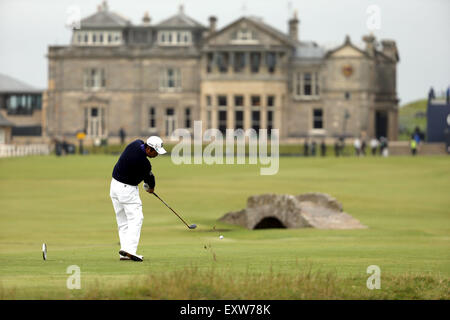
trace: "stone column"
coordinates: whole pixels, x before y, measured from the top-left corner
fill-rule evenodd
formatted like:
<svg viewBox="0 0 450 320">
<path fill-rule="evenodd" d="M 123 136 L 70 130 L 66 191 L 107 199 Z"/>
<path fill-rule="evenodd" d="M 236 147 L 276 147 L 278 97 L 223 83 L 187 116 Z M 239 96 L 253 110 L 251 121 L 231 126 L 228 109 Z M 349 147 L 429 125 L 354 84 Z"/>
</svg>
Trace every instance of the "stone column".
<svg viewBox="0 0 450 320">
<path fill-rule="evenodd" d="M 234 61 L 235 55 L 234 57 L 235 53 L 234 52 L 230 52 L 228 53 L 229 55 L 229 59 L 228 70 L 228 74 L 234 74 Z"/>
<path fill-rule="evenodd" d="M 251 74 L 250 59 L 250 52 L 246 52 L 244 53 L 245 57 L 245 66 L 243 72 L 245 74 Z"/>
<path fill-rule="evenodd" d="M 214 103 L 211 107 L 212 114 L 211 115 L 211 128 L 214 129 L 218 129 L 218 108 Z"/>
<path fill-rule="evenodd" d="M 263 129 L 267 129 L 267 95 L 261 95 L 261 99 L 260 114 L 260 128 Z"/>
<path fill-rule="evenodd" d="M 200 99 L 200 111 L 199 120 L 202 121 L 202 135 L 204 132 L 205 128 L 207 125 L 207 112 L 206 95 L 202 93 L 201 92 Z M 192 125 L 194 125 L 195 117 L 193 117 L 192 120 Z"/>
<path fill-rule="evenodd" d="M 368 116 L 368 121 L 367 132 L 369 139 L 374 138 L 376 133 L 375 130 L 375 110 L 373 106 L 371 106 L 369 107 Z"/>
<path fill-rule="evenodd" d="M 234 129 L 235 125 L 234 113 L 234 109 L 233 94 L 228 94 L 227 97 L 227 128 L 230 129 Z"/>
<path fill-rule="evenodd" d="M 284 106 L 285 102 L 285 98 L 284 95 L 280 95 L 279 97 L 275 97 L 277 98 L 275 102 L 273 118 L 273 128 L 275 129 L 279 129 L 279 137 L 281 138 L 285 136 L 282 126 L 281 127 L 283 113 L 286 112 L 286 108 Z"/>
<path fill-rule="evenodd" d="M 266 63 L 266 51 L 261 51 L 260 54 L 260 60 L 259 73 L 269 73 L 268 70 L 269 70 Z"/>
<path fill-rule="evenodd" d="M 398 138 L 398 111 L 396 110 L 390 110 L 388 113 L 388 140 L 392 141 L 396 141 Z"/>
<path fill-rule="evenodd" d="M 213 58 L 211 66 L 211 73 L 215 73 L 219 69 L 217 63 L 217 56 L 218 56 L 216 51 L 214 51 L 213 54 Z"/>
<path fill-rule="evenodd" d="M 251 128 L 251 107 L 250 94 L 245 94 L 244 97 L 244 130 Z"/>
</svg>

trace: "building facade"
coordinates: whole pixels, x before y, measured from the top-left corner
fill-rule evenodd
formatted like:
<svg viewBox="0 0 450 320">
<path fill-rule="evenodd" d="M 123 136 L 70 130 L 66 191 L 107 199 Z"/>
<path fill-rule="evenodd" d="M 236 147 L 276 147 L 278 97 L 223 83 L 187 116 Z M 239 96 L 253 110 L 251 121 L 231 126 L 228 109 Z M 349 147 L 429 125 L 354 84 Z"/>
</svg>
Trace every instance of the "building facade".
<svg viewBox="0 0 450 320">
<path fill-rule="evenodd" d="M 310 137 L 334 137 L 385 136 L 392 140 L 397 139 L 397 124 L 396 65 L 399 59 L 395 41 L 383 40 L 380 45 L 373 36 L 364 36 L 365 48 L 359 48 L 347 37 L 342 45 L 332 50 L 326 50 L 314 42 L 301 40 L 298 30 L 299 19 L 295 16 L 288 21 L 288 33 L 283 33 L 256 17 L 242 17 L 218 31 L 216 17 L 210 17 L 207 28 L 185 14 L 182 6 L 177 14 L 157 24 L 153 24 L 147 13 L 139 26 L 109 10 L 105 1 L 96 13 L 82 20 L 80 29 L 74 29 L 70 46 L 49 46 L 48 57 L 48 106 L 45 132 L 50 136 L 74 136 L 76 132 L 84 130 L 89 138 L 116 138 L 121 127 L 131 136 L 147 136 L 153 133 L 167 138 L 176 128 L 193 128 L 194 120 L 203 120 L 203 129 L 216 128 L 223 132 L 228 128 L 279 129 L 282 140 Z"/>
<path fill-rule="evenodd" d="M 44 120 L 42 107 L 44 91 L 34 87 L 14 78 L 4 74 L 0 74 L 0 144 L 11 143 L 18 143 L 38 141 L 42 141 L 42 124 Z"/>
</svg>

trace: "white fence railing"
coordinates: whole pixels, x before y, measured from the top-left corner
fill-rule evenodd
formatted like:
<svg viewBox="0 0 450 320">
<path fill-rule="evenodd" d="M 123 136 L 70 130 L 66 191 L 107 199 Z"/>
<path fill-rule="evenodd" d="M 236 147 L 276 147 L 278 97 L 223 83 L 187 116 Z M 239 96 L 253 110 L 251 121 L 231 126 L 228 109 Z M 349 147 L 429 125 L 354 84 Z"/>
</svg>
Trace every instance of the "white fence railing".
<svg viewBox="0 0 450 320">
<path fill-rule="evenodd" d="M 0 144 L 0 158 L 7 157 L 14 157 L 34 155 L 48 155 L 50 152 L 50 146 L 46 144 L 42 144 L 20 145 L 12 145 Z"/>
</svg>

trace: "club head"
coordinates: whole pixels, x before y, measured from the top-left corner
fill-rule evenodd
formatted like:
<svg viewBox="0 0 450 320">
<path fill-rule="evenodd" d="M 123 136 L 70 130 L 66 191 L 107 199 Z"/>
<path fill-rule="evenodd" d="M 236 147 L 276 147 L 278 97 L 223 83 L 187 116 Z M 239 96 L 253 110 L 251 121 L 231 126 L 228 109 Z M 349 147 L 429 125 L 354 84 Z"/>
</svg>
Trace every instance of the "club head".
<svg viewBox="0 0 450 320">
<path fill-rule="evenodd" d="M 197 227 L 196 224 L 193 224 L 189 226 L 189 229 L 195 229 Z"/>
</svg>

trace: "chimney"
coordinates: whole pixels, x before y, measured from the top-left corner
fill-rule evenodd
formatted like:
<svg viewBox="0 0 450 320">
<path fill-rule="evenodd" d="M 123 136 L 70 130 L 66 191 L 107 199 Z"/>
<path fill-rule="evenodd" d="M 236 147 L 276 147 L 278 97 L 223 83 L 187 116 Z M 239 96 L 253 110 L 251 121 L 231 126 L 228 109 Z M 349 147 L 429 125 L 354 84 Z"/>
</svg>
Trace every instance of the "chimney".
<svg viewBox="0 0 450 320">
<path fill-rule="evenodd" d="M 149 25 L 151 20 L 150 16 L 149 15 L 148 11 L 146 12 L 145 12 L 143 17 L 142 19 L 142 23 L 146 25 Z"/>
<path fill-rule="evenodd" d="M 108 11 L 108 5 L 106 0 L 104 1 L 99 5 L 97 6 L 97 10 L 100 12 L 104 11 Z"/>
<path fill-rule="evenodd" d="M 289 20 L 288 24 L 289 26 L 289 35 L 291 39 L 297 41 L 299 40 L 298 33 L 298 27 L 299 21 L 297 17 L 297 10 L 295 10 L 293 18 Z"/>
<path fill-rule="evenodd" d="M 209 33 L 210 35 L 216 32 L 216 30 L 217 18 L 214 16 L 210 16 L 209 19 L 210 25 L 209 29 Z"/>
<path fill-rule="evenodd" d="M 346 45 L 350 45 L 351 44 L 351 40 L 349 35 L 346 35 L 345 38 L 344 44 Z"/>
<path fill-rule="evenodd" d="M 392 59 L 397 62 L 399 61 L 399 57 L 396 45 L 396 42 L 392 40 L 388 40 L 386 39 L 381 41 L 382 46 L 382 50 L 383 54 L 384 54 Z"/>
<path fill-rule="evenodd" d="M 372 34 L 364 36 L 363 36 L 362 40 L 365 42 L 366 46 L 365 50 L 369 55 L 369 56 L 373 57 L 375 54 L 375 36 Z"/>
</svg>

